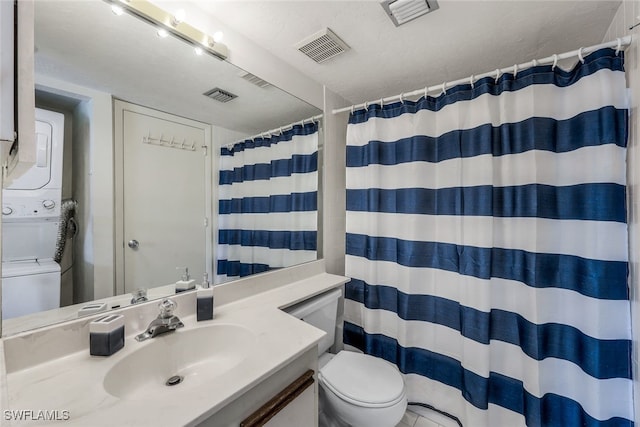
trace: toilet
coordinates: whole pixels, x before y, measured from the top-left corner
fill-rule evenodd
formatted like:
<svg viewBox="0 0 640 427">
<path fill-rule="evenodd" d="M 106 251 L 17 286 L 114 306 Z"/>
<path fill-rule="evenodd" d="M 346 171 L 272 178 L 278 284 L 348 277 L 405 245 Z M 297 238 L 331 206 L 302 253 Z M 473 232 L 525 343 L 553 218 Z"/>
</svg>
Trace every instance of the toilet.
<svg viewBox="0 0 640 427">
<path fill-rule="evenodd" d="M 337 355 L 327 352 L 334 343 L 338 301 L 342 293 L 341 289 L 336 289 L 312 298 L 285 309 L 286 312 L 328 333 L 318 344 L 319 363 L 318 381 L 320 385 L 319 413 L 320 427 L 342 427 L 346 426 L 361 427 L 395 427 L 404 415 L 407 405 L 407 400 L 404 381 L 396 366 L 380 358 L 349 351 L 340 351 Z"/>
</svg>

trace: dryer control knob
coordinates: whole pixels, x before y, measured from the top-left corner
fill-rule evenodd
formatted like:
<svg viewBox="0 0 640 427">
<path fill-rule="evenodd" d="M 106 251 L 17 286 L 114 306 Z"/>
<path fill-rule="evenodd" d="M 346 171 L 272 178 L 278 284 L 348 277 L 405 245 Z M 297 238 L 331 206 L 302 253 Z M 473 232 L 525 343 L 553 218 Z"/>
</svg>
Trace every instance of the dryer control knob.
<svg viewBox="0 0 640 427">
<path fill-rule="evenodd" d="M 3 207 L 2 210 L 2 215 L 11 215 L 13 213 L 13 209 L 10 207 Z"/>
<path fill-rule="evenodd" d="M 54 208 L 56 204 L 55 203 L 53 200 L 45 200 L 42 202 L 42 206 L 46 209 L 50 210 Z"/>
</svg>

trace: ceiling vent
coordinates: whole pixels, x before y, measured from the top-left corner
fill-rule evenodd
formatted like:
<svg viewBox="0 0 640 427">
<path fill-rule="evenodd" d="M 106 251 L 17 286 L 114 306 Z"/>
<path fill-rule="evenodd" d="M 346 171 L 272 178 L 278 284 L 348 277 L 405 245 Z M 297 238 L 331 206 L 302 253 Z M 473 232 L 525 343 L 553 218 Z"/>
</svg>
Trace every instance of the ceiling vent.
<svg viewBox="0 0 640 427">
<path fill-rule="evenodd" d="M 316 62 L 321 63 L 338 55 L 345 52 L 351 48 L 334 33 L 328 28 L 326 28 L 308 37 L 295 45 L 296 48 L 304 54 Z"/>
<path fill-rule="evenodd" d="M 220 102 L 225 103 L 237 98 L 238 96 L 219 88 L 214 88 L 204 93 L 203 95 Z"/>
<path fill-rule="evenodd" d="M 436 0 L 384 0 L 381 4 L 390 18 L 397 27 L 439 8 L 438 4 Z"/>
<path fill-rule="evenodd" d="M 241 78 L 261 88 L 265 88 L 270 86 L 272 85 L 268 82 L 248 72 L 244 71 L 239 74 Z"/>
</svg>

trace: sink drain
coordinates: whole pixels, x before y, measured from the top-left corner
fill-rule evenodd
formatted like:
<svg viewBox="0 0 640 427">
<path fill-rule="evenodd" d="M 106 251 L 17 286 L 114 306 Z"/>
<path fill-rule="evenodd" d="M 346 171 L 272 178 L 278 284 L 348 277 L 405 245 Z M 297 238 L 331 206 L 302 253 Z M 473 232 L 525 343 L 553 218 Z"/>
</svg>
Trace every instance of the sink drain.
<svg viewBox="0 0 640 427">
<path fill-rule="evenodd" d="M 176 375 L 171 377 L 165 382 L 166 387 L 167 386 L 174 386 L 179 384 L 183 381 L 184 377 L 179 375 Z"/>
</svg>

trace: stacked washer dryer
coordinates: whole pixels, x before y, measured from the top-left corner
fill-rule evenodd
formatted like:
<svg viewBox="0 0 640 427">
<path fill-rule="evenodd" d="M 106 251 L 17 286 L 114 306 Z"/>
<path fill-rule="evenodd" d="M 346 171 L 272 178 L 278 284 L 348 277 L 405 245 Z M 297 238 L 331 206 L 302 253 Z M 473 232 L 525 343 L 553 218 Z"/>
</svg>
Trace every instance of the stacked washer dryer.
<svg viewBox="0 0 640 427">
<path fill-rule="evenodd" d="M 8 319 L 60 307 L 60 292 L 61 276 L 60 265 L 53 260 L 55 251 L 60 217 L 63 154 L 64 116 L 58 113 L 36 108 L 36 163 L 23 175 L 13 180 L 9 186 L 3 190 L 2 207 L 2 319 Z"/>
</svg>

